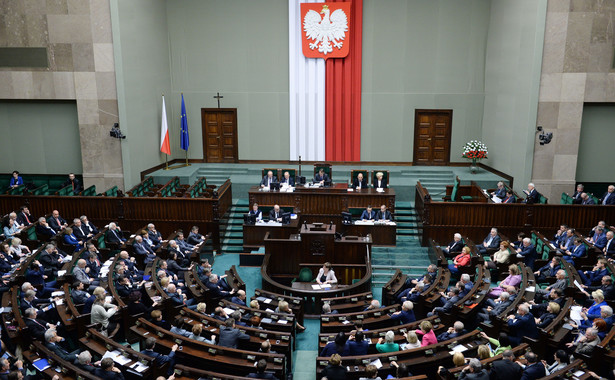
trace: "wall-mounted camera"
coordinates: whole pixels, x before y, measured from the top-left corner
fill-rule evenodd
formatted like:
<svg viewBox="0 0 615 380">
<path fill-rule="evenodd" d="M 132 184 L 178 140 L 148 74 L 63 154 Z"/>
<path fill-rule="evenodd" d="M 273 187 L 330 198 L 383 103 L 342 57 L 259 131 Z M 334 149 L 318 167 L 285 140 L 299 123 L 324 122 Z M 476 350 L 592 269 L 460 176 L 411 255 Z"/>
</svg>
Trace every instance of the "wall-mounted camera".
<svg viewBox="0 0 615 380">
<path fill-rule="evenodd" d="M 553 137 L 553 133 L 551 132 L 545 133 L 542 126 L 537 126 L 537 133 L 540 132 L 539 137 L 538 135 L 540 145 L 545 145 L 550 143 Z"/>
<path fill-rule="evenodd" d="M 121 139 L 125 139 L 126 137 L 121 131 L 119 127 L 119 123 L 115 123 L 110 131 L 110 136 L 114 138 Z"/>
</svg>

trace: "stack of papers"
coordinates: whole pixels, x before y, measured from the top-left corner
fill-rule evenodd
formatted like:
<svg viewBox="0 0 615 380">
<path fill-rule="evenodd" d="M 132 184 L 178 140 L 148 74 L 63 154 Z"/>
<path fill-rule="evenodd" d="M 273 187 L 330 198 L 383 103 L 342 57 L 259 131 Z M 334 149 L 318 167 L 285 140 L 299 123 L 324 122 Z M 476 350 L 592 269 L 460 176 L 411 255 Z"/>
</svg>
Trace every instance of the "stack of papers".
<svg viewBox="0 0 615 380">
<path fill-rule="evenodd" d="M 327 289 L 331 288 L 331 284 L 313 284 L 311 285 L 313 290 Z"/>
<path fill-rule="evenodd" d="M 463 352 L 467 350 L 468 348 L 465 346 L 460 344 L 452 348 L 452 351 L 449 351 L 450 356 L 451 355 L 454 355 L 454 353 L 459 352 Z"/>
<path fill-rule="evenodd" d="M 139 362 L 135 362 L 134 364 L 129 367 L 135 370 L 139 373 L 141 373 L 148 369 L 148 366 L 146 366 L 142 364 Z"/>
<path fill-rule="evenodd" d="M 225 308 L 223 309 L 230 317 L 230 313 L 231 314 L 236 310 L 229 308 Z"/>
<path fill-rule="evenodd" d="M 112 350 L 114 351 L 108 351 L 103 355 L 102 359 L 109 357 L 113 359 L 113 361 L 121 365 L 125 365 L 130 362 L 132 360 L 122 355 L 120 351 L 116 350 Z"/>
</svg>

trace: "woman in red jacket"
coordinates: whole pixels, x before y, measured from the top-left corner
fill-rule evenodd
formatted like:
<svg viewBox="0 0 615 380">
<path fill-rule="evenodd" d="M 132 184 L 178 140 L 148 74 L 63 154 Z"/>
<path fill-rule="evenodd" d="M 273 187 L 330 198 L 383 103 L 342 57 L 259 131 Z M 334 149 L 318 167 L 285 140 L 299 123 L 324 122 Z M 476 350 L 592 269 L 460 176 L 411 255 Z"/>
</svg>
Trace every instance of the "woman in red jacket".
<svg viewBox="0 0 615 380">
<path fill-rule="evenodd" d="M 469 246 L 465 246 L 462 250 L 460 254 L 455 257 L 453 261 L 453 264 L 449 264 L 448 267 L 450 271 L 452 276 L 458 276 L 460 273 L 459 268 L 469 266 L 471 261 L 470 250 Z"/>
</svg>

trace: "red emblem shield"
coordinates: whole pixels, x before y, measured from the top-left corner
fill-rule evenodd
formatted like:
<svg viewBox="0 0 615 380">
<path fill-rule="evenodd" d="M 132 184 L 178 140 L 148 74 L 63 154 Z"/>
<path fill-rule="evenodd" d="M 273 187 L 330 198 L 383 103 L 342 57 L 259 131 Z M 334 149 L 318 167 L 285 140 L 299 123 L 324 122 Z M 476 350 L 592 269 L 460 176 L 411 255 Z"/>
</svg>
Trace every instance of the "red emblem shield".
<svg viewBox="0 0 615 380">
<path fill-rule="evenodd" d="M 349 51 L 350 27 L 350 17 L 351 3 L 347 2 L 329 3 L 301 3 L 301 22 L 302 48 L 305 56 L 309 58 L 342 58 L 347 56 Z"/>
</svg>

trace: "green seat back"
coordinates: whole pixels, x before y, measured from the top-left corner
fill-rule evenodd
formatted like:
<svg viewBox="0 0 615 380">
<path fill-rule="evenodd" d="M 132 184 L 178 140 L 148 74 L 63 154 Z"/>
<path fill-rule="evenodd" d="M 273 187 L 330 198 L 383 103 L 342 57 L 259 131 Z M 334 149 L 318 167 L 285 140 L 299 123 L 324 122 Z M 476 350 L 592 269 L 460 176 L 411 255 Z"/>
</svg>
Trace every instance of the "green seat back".
<svg viewBox="0 0 615 380">
<path fill-rule="evenodd" d="M 23 193 L 25 189 L 25 185 L 21 185 L 14 188 L 11 188 L 8 192 L 8 194 L 13 195 L 23 195 Z"/>
<path fill-rule="evenodd" d="M 456 200 L 457 193 L 459 185 L 459 182 L 456 177 L 455 181 L 451 194 L 451 201 L 455 202 Z"/>
<path fill-rule="evenodd" d="M 539 203 L 542 204 L 547 204 L 547 198 L 542 195 L 540 197 Z"/>
<path fill-rule="evenodd" d="M 389 176 L 389 171 L 383 170 L 374 170 L 372 173 L 372 184 L 373 184 L 377 183 L 377 179 L 376 176 L 378 172 L 382 172 L 383 174 L 383 180 L 385 180 L 388 185 L 390 185 Z"/>
<path fill-rule="evenodd" d="M 34 189 L 32 192 L 35 195 L 49 195 L 49 188 L 48 184 L 44 184 L 39 187 Z"/>
<path fill-rule="evenodd" d="M 278 173 L 278 169 L 269 168 L 265 168 L 263 169 L 262 170 L 262 176 L 261 178 L 267 175 L 268 171 L 272 171 L 274 179 L 275 178 L 279 178 Z"/>
<path fill-rule="evenodd" d="M 115 186 L 104 192 L 105 196 L 111 197 L 115 197 L 117 196 L 117 192 L 118 190 L 117 186 Z"/>
<path fill-rule="evenodd" d="M 569 195 L 564 192 L 562 192 L 561 197 L 560 204 L 570 204 L 568 198 L 572 198 Z"/>
<path fill-rule="evenodd" d="M 37 240 L 38 238 L 36 234 L 36 228 L 29 228 L 25 231 L 27 231 L 27 240 Z"/>
<path fill-rule="evenodd" d="M 351 184 L 355 182 L 354 181 L 357 177 L 359 173 L 362 173 L 364 178 L 369 185 L 369 174 L 368 170 L 351 170 L 350 176 Z"/>
<path fill-rule="evenodd" d="M 100 249 L 102 249 L 106 248 L 105 239 L 105 234 L 100 234 L 97 241 L 97 247 Z"/>
<path fill-rule="evenodd" d="M 531 240 L 532 244 L 536 246 L 537 242 L 538 239 L 536 234 L 534 233 L 532 233 L 531 236 Z"/>
<path fill-rule="evenodd" d="M 312 282 L 313 280 L 312 275 L 312 271 L 308 268 L 302 268 L 299 273 L 298 280 L 298 281 L 303 282 Z"/>
<path fill-rule="evenodd" d="M 332 178 L 332 171 L 331 167 L 326 166 L 322 165 L 315 165 L 314 170 L 314 176 L 319 172 L 321 168 L 325 170 L 324 171 L 331 180 Z"/>
<path fill-rule="evenodd" d="M 348 212 L 350 212 L 352 216 L 352 217 L 359 218 L 363 212 L 366 208 L 353 207 L 349 207 L 348 210 Z"/>
<path fill-rule="evenodd" d="M 96 189 L 95 185 L 92 185 L 84 190 L 81 195 L 84 196 L 95 196 L 96 194 Z"/>
<path fill-rule="evenodd" d="M 280 179 L 282 179 L 284 175 L 284 173 L 288 171 L 291 178 L 295 178 L 297 174 L 297 170 L 295 169 L 280 169 Z M 275 176 L 275 173 L 274 174 Z"/>
</svg>

